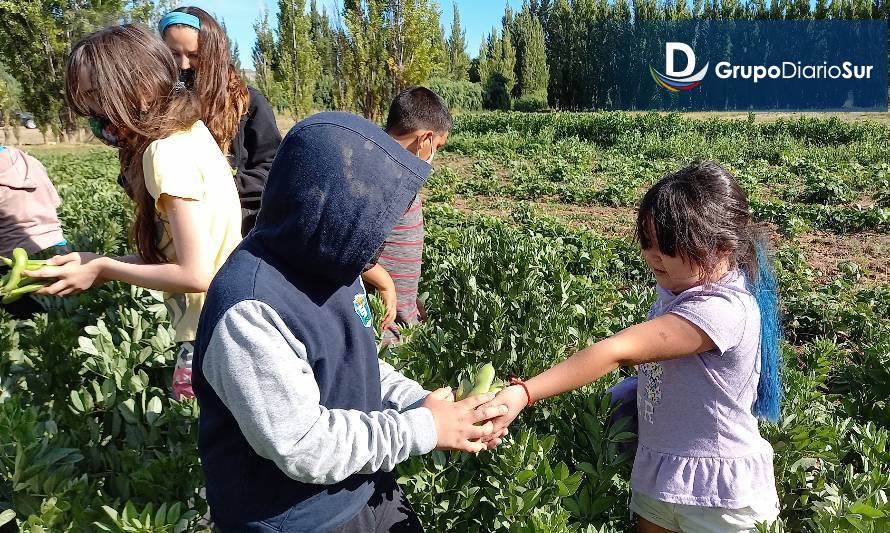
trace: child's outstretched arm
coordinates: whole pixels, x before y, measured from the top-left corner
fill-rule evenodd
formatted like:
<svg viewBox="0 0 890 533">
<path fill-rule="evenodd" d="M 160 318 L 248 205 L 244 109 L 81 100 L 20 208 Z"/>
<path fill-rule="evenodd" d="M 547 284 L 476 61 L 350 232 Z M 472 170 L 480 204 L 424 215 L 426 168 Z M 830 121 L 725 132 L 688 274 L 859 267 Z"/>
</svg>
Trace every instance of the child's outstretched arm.
<svg viewBox="0 0 890 533">
<path fill-rule="evenodd" d="M 272 461 L 288 476 L 299 481 L 318 484 L 336 483 L 356 473 L 368 473 L 380 470 L 389 471 L 410 456 L 427 453 L 436 448 L 479 452 L 487 447 L 479 440 L 491 433 L 491 424 L 473 425 L 504 413 L 502 408 L 476 408 L 492 399 L 494 395 L 479 395 L 460 402 L 450 402 L 433 393 L 424 398 L 422 407 L 406 410 L 386 409 L 367 413 L 352 409 L 329 409 L 320 404 L 320 391 L 304 344 L 295 336 L 273 308 L 258 300 L 242 301 L 227 310 L 217 323 L 200 362 L 205 379 L 236 420 L 244 436 L 256 453 Z M 406 404 L 421 396 L 409 386 L 393 387 L 393 376 L 388 376 L 389 400 Z"/>
<path fill-rule="evenodd" d="M 525 382 L 530 399 L 522 386 L 516 385 L 503 389 L 489 405 L 506 405 L 509 413 L 493 421 L 495 434 L 510 423 L 531 400 L 536 401 L 576 389 L 592 382 L 620 366 L 626 366 L 655 361 L 681 358 L 704 352 L 715 348 L 714 342 L 702 329 L 681 317 L 669 313 L 659 317 L 627 328 L 614 335 L 577 352 L 560 363 Z"/>
<path fill-rule="evenodd" d="M 206 292 L 215 272 L 208 256 L 202 249 L 207 244 L 200 231 L 200 216 L 196 201 L 163 194 L 160 200 L 167 214 L 171 229 L 173 244 L 176 254 L 176 261 L 162 264 L 146 264 L 137 257 L 112 258 L 85 252 L 73 253 L 52 258 L 47 262 L 54 267 L 26 273 L 32 277 L 58 278 L 55 282 L 37 293 L 64 296 L 77 293 L 110 280 L 116 280 L 146 288 L 174 293 L 189 293 Z"/>
</svg>

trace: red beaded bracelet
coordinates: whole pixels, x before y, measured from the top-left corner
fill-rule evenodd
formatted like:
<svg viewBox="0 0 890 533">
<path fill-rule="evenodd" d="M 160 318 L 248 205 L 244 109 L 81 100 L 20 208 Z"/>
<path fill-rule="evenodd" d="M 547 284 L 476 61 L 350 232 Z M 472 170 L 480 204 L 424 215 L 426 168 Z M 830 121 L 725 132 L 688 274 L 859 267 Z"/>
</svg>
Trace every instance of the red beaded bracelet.
<svg viewBox="0 0 890 533">
<path fill-rule="evenodd" d="M 533 400 L 525 382 L 520 378 L 516 376 L 510 376 L 509 381 L 510 385 L 520 385 L 524 390 L 527 396 L 528 402 L 526 407 L 532 406 Z"/>
</svg>

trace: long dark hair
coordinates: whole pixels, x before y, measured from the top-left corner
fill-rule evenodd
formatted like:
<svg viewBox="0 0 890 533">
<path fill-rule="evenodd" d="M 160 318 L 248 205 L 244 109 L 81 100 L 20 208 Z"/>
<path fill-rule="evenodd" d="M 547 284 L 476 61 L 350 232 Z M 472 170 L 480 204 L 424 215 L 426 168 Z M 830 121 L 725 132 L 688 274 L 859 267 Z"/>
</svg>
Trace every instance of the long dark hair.
<svg viewBox="0 0 890 533">
<path fill-rule="evenodd" d="M 65 93 L 67 102 L 75 112 L 83 116 L 91 116 L 99 112 L 125 134 L 124 146 L 120 148 L 121 171 L 126 180 L 128 191 L 136 204 L 136 215 L 131 237 L 141 257 L 148 263 L 168 262 L 160 247 L 160 240 L 157 233 L 155 200 L 147 190 L 143 172 L 142 157 L 151 142 L 165 138 L 176 132 L 189 129 L 199 118 L 197 103 L 189 91 L 177 88 L 178 69 L 168 49 L 153 33 L 142 27 L 128 24 L 110 27 L 87 35 L 74 46 L 67 60 Z M 93 90 L 89 96 L 82 91 L 81 76 L 88 76 Z M 99 109 L 90 109 L 91 102 Z"/>
<path fill-rule="evenodd" d="M 661 253 L 673 257 L 679 256 L 700 267 L 705 282 L 715 281 L 713 275 L 723 257 L 729 256 L 731 268 L 738 268 L 745 273 L 748 285 L 758 304 L 761 316 L 761 368 L 757 399 L 751 411 L 760 418 L 776 421 L 780 417 L 781 385 L 779 370 L 781 365 L 780 342 L 781 334 L 777 283 L 769 256 L 769 238 L 765 227 L 752 222 L 747 196 L 731 173 L 714 161 L 700 161 L 665 176 L 649 189 L 642 201 L 637 215 L 636 236 L 643 250 L 656 246 Z"/>
<path fill-rule="evenodd" d="M 200 30 L 198 30 L 198 65 L 195 69 L 195 77 L 192 89 L 198 97 L 201 111 L 201 119 L 206 125 L 224 154 L 228 154 L 232 141 L 237 133 L 241 117 L 248 111 L 249 95 L 246 85 L 231 62 L 228 42 L 225 32 L 218 22 L 207 12 L 197 7 L 185 6 L 173 10 L 196 16 L 200 21 Z"/>
</svg>

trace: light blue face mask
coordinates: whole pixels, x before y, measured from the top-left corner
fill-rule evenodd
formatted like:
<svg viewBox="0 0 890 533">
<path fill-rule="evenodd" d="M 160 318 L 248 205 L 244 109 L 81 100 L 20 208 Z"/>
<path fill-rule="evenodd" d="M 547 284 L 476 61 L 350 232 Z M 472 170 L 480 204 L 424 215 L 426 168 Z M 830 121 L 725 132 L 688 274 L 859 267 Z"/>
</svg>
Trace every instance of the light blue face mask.
<svg viewBox="0 0 890 533">
<path fill-rule="evenodd" d="M 6 146 L 4 146 L 0 145 L 0 152 L 4 151 L 5 149 L 6 151 Z"/>
</svg>

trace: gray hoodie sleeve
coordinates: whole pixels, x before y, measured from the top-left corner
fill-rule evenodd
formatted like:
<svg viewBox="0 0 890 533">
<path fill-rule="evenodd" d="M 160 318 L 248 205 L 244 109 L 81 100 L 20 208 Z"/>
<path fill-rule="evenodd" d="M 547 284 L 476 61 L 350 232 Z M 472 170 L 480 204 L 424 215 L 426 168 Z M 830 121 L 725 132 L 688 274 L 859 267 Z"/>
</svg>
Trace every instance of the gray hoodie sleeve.
<svg viewBox="0 0 890 533">
<path fill-rule="evenodd" d="M 260 301 L 243 301 L 229 309 L 217 324 L 203 357 L 202 370 L 208 382 L 233 415 L 248 442 L 259 455 L 275 462 L 286 475 L 299 481 L 318 484 L 334 484 L 356 473 L 369 473 L 380 470 L 389 471 L 410 456 L 427 453 L 435 447 L 437 439 L 432 413 L 424 407 L 401 412 L 391 409 L 369 413 L 353 410 L 328 409 L 319 404 L 320 393 L 307 357 L 305 346 L 295 337 L 273 309 Z M 390 403 L 404 407 L 421 394 L 393 370 L 380 383 L 390 396 Z"/>
<path fill-rule="evenodd" d="M 379 368 L 381 380 L 381 391 L 384 404 L 394 409 L 401 411 L 417 408 L 430 393 L 415 381 L 406 377 L 385 361 L 379 359 Z"/>
</svg>

